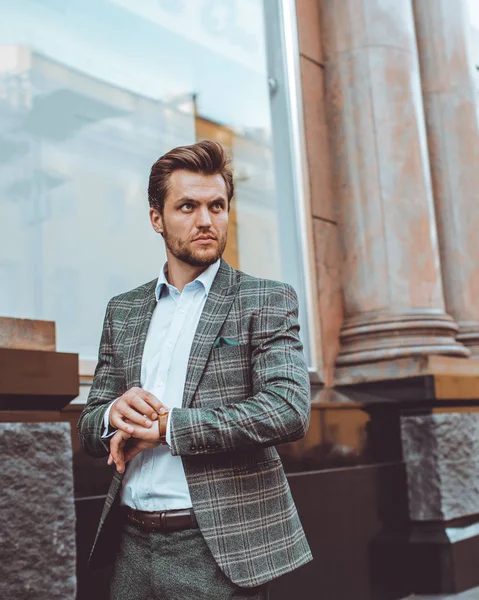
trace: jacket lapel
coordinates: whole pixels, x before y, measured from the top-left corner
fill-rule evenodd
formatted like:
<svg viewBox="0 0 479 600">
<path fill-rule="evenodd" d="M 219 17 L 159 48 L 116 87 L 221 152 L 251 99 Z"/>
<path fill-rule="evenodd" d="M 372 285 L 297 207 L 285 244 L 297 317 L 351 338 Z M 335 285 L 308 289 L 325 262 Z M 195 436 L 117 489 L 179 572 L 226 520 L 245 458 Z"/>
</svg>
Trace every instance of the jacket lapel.
<svg viewBox="0 0 479 600">
<path fill-rule="evenodd" d="M 223 324 L 230 310 L 239 286 L 237 279 L 236 271 L 232 268 L 222 259 L 220 267 L 208 295 L 192 344 L 188 365 L 182 404 L 183 407 L 189 407 L 198 386 L 212 347 L 219 331 Z"/>
<path fill-rule="evenodd" d="M 145 286 L 144 294 L 138 299 L 132 307 L 129 315 L 128 328 L 128 332 L 126 337 L 127 353 L 125 364 L 126 378 L 128 389 L 132 387 L 140 387 L 142 357 L 148 330 L 154 309 L 156 305 L 155 289 L 157 281 L 156 279 Z"/>
</svg>

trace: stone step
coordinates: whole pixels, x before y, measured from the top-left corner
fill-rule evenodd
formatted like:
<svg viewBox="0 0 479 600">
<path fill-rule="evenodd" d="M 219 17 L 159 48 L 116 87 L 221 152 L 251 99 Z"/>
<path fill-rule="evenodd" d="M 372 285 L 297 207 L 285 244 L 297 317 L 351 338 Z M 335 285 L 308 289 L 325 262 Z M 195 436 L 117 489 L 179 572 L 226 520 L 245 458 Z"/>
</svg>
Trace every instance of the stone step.
<svg viewBox="0 0 479 600">
<path fill-rule="evenodd" d="M 412 595 L 402 600 L 479 600 L 479 587 L 477 587 L 457 594 L 447 595 Z"/>
</svg>

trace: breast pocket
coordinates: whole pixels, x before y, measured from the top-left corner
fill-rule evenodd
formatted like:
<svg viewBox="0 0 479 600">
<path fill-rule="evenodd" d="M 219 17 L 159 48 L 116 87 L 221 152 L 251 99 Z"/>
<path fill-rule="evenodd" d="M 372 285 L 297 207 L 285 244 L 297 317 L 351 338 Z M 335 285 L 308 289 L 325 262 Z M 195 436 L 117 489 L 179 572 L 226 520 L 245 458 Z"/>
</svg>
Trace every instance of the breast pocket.
<svg viewBox="0 0 479 600">
<path fill-rule="evenodd" d="M 250 346 L 245 344 L 239 344 L 216 348 L 211 351 L 207 366 L 207 371 L 211 378 L 221 388 L 231 390 L 236 387 L 240 393 L 250 389 L 251 375 L 251 359 Z"/>
</svg>

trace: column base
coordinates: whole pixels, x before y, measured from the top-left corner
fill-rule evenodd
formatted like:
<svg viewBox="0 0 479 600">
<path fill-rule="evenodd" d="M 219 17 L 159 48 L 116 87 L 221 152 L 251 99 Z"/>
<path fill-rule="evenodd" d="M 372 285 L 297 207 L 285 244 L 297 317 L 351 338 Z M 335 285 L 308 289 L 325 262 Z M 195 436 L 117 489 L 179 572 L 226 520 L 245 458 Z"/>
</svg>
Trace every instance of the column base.
<svg viewBox="0 0 479 600">
<path fill-rule="evenodd" d="M 478 457 L 479 405 L 479 360 L 441 356 L 422 356 L 344 367 L 338 370 L 343 385 L 330 392 L 344 402 L 357 402 L 370 416 L 366 431 L 365 455 L 371 460 L 404 465 L 408 476 L 401 493 L 397 489 L 394 500 L 390 502 L 389 482 L 378 482 L 377 497 L 385 496 L 380 500 L 382 528 L 370 543 L 370 565 L 371 600 L 388 600 L 438 594 L 437 600 L 449 600 L 449 595 L 460 594 L 479 585 L 477 558 L 479 554 L 479 464 Z M 406 501 L 407 495 L 407 514 L 388 513 L 397 503 Z"/>
<path fill-rule="evenodd" d="M 479 523 L 461 527 L 449 527 L 445 524 L 436 524 L 416 523 L 411 533 L 408 550 L 413 588 L 416 593 L 439 594 L 448 594 L 461 592 L 479 585 L 479 571 L 477 567 L 477 557 L 479 553 Z"/>
<path fill-rule="evenodd" d="M 459 322 L 459 332 L 457 335 L 457 340 L 470 350 L 472 358 L 479 358 L 479 322 Z"/>
<path fill-rule="evenodd" d="M 399 313 L 370 312 L 351 317 L 346 320 L 340 333 L 341 349 L 337 361 L 338 366 L 349 365 L 421 355 L 440 354 L 459 357 L 470 357 L 470 350 L 455 339 L 459 328 L 453 319 L 445 313 L 419 311 Z"/>
<path fill-rule="evenodd" d="M 375 582 L 376 598 L 388 597 L 388 590 L 391 584 L 386 577 L 380 577 L 381 572 L 388 574 L 392 571 L 387 565 L 400 564 L 404 566 L 395 572 L 397 576 L 400 572 L 407 581 L 406 587 L 414 594 L 414 599 L 418 595 L 441 595 L 458 594 L 479 586 L 479 571 L 477 567 L 477 558 L 479 551 L 479 523 L 463 526 L 449 526 L 445 523 L 412 523 L 409 533 L 381 534 L 372 542 L 372 552 L 376 559 L 377 574 Z"/>
</svg>

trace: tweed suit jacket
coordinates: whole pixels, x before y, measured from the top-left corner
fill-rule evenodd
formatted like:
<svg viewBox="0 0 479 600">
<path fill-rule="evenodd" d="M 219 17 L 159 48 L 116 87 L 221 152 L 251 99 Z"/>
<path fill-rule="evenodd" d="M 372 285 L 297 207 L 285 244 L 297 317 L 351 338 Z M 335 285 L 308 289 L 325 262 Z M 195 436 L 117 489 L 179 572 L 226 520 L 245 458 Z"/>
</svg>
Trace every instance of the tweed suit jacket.
<svg viewBox="0 0 479 600">
<path fill-rule="evenodd" d="M 257 586 L 301 566 L 312 558 L 275 445 L 304 437 L 309 424 L 310 408 L 310 386 L 299 334 L 297 297 L 292 287 L 284 283 L 252 277 L 234 269 L 222 260 L 204 307 L 193 341 L 188 364 L 182 407 L 173 409 L 170 417 L 171 453 L 181 456 L 194 509 L 201 532 L 220 568 L 235 583 L 244 587 Z M 110 300 L 106 311 L 98 363 L 88 401 L 80 417 L 78 431 L 84 449 L 94 457 L 107 457 L 110 441 L 101 439 L 104 413 L 109 403 L 133 386 L 140 386 L 141 361 L 148 328 L 156 304 L 155 280 Z M 122 476 L 115 472 L 104 507 L 90 561 L 92 567 L 112 562 L 120 526 L 115 519 Z M 215 344 L 222 337 L 235 342 L 227 345 Z"/>
</svg>

